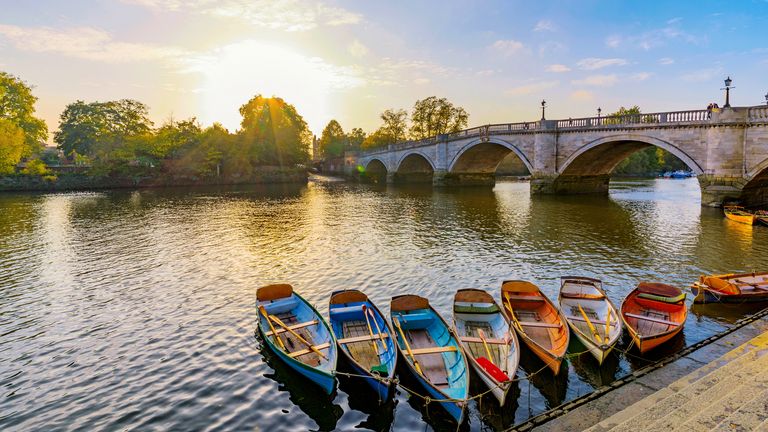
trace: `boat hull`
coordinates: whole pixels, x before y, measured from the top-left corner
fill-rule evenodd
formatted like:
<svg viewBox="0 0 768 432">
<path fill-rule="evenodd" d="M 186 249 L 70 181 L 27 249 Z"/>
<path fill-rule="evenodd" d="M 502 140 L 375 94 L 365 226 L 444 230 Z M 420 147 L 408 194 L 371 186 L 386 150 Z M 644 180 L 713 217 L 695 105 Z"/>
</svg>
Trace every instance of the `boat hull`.
<svg viewBox="0 0 768 432">
<path fill-rule="evenodd" d="M 615 343 L 610 345 L 604 346 L 598 346 L 592 343 L 584 337 L 581 334 L 573 325 L 569 322 L 570 327 L 573 333 L 580 342 L 586 347 L 588 351 L 598 362 L 601 365 L 608 356 L 614 347 Z"/>
<path fill-rule="evenodd" d="M 491 391 L 492 395 L 496 398 L 501 406 L 503 406 L 506 400 L 507 395 L 511 387 L 511 383 L 502 384 L 500 385 L 487 375 L 487 374 L 477 362 L 470 358 L 470 363 L 473 369 L 483 382 Z"/>
<path fill-rule="evenodd" d="M 400 352 L 410 371 L 432 400 L 439 400 L 446 399 L 446 395 L 436 388 L 419 373 L 416 370 L 410 361 L 406 358 L 406 354 Z M 466 404 L 464 401 L 456 402 L 449 401 L 447 402 L 430 402 L 432 403 L 436 403 L 440 406 L 460 424 L 463 422 L 465 413 Z"/>
<path fill-rule="evenodd" d="M 641 354 L 644 354 L 664 344 L 679 334 L 683 327 L 681 325 L 678 329 L 670 333 L 648 337 L 641 337 L 630 328 L 629 332 L 633 340 L 633 343 Z"/>
<path fill-rule="evenodd" d="M 688 314 L 687 309 L 682 291 L 675 287 L 663 284 L 641 282 L 636 289 L 629 293 L 621 305 L 621 313 L 622 321 L 632 339 L 632 343 L 642 355 L 664 344 L 675 337 L 683 330 Z M 652 327 L 647 326 L 650 322 Z"/>
<path fill-rule="evenodd" d="M 726 303 L 730 304 L 753 303 L 757 303 L 768 302 L 768 292 L 764 293 L 750 294 L 732 294 L 722 293 L 699 287 L 694 285 L 690 288 L 692 293 L 694 296 L 694 303 L 700 304 L 707 303 Z"/>
<path fill-rule="evenodd" d="M 370 373 L 358 365 L 345 350 L 341 349 L 340 350 L 348 363 L 352 368 L 355 374 L 361 376 L 365 376 L 365 378 L 355 377 L 355 379 L 362 379 L 370 389 L 372 389 L 377 395 L 380 401 L 387 401 L 393 393 L 392 392 L 394 385 L 394 381 L 392 381 L 388 378 L 380 379 L 373 378 Z"/>
</svg>

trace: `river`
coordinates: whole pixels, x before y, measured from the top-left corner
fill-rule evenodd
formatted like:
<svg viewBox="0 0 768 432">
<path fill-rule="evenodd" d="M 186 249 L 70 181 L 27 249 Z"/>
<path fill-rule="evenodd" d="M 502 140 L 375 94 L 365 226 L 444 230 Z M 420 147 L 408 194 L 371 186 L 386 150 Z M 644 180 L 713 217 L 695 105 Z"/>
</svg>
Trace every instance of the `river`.
<svg viewBox="0 0 768 432">
<path fill-rule="evenodd" d="M 344 380 L 333 400 L 322 396 L 268 353 L 255 333 L 255 289 L 275 281 L 289 282 L 325 315 L 330 291 L 343 288 L 362 288 L 387 314 L 390 296 L 407 292 L 423 295 L 448 319 L 455 288 L 483 287 L 497 296 L 502 279 L 525 279 L 538 283 L 549 296 L 556 296 L 560 275 L 581 275 L 601 278 L 616 305 L 640 281 L 659 281 L 686 287 L 701 274 L 734 271 L 768 270 L 768 228 L 743 226 L 723 218 L 721 210 L 700 207 L 697 180 L 629 180 L 613 182 L 609 197 L 530 196 L 527 183 L 500 183 L 493 189 L 445 190 L 426 188 L 368 186 L 319 179 L 304 185 L 0 195 L 0 430 L 267 430 L 271 432 L 316 429 L 420 430 L 449 427 L 436 407 L 428 409 L 400 391 L 392 404 L 381 407 L 353 381 Z M 589 355 L 569 360 L 561 377 L 542 374 L 518 382 L 507 405 L 500 408 L 490 398 L 470 404 L 468 430 L 503 428 L 588 392 L 647 363 L 617 351 L 600 369 Z M 741 314 L 737 309 L 695 309 L 690 315 L 683 334 L 666 352 L 692 344 L 724 329 Z M 519 378 L 541 365 L 524 352 Z"/>
</svg>

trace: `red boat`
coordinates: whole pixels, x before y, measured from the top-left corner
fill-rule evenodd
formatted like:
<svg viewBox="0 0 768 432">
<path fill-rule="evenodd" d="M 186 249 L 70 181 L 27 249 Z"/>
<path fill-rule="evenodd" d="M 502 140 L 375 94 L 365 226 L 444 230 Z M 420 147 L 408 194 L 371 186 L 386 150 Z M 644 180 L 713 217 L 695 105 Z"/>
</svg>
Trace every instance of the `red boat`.
<svg viewBox="0 0 768 432">
<path fill-rule="evenodd" d="M 641 282 L 625 299 L 621 306 L 622 319 L 639 351 L 644 353 L 655 348 L 671 339 L 683 329 L 687 316 L 687 308 L 685 304 L 685 294 L 680 289 L 666 284 Z"/>
</svg>

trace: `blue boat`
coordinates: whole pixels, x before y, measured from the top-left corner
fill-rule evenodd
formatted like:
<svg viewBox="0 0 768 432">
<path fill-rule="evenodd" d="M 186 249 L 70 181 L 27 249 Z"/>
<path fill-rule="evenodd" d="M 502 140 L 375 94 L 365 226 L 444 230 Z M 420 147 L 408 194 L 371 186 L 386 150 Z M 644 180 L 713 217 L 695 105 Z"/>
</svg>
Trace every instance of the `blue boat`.
<svg viewBox="0 0 768 432">
<path fill-rule="evenodd" d="M 451 399 L 450 401 L 438 402 L 460 425 L 463 421 L 467 404 L 469 385 L 469 374 L 467 360 L 458 342 L 446 323 L 429 304 L 427 299 L 414 295 L 401 295 L 392 298 L 390 311 L 399 350 L 405 359 L 407 365 L 427 392 L 427 396 L 434 400 Z"/>
<path fill-rule="evenodd" d="M 290 367 L 322 388 L 327 395 L 333 393 L 336 385 L 335 374 L 337 359 L 336 341 L 327 323 L 317 311 L 304 299 L 293 291 L 290 284 L 276 284 L 262 287 L 257 290 L 257 300 L 258 328 L 268 347 Z"/>
<path fill-rule="evenodd" d="M 364 380 L 377 394 L 380 401 L 387 401 L 391 395 L 395 382 L 394 377 L 397 360 L 397 350 L 392 337 L 393 333 L 391 328 L 379 310 L 368 298 L 365 294 L 358 290 L 351 289 L 334 292 L 331 296 L 329 307 L 330 325 L 338 344 L 339 351 L 346 357 L 357 375 L 369 377 Z"/>
</svg>

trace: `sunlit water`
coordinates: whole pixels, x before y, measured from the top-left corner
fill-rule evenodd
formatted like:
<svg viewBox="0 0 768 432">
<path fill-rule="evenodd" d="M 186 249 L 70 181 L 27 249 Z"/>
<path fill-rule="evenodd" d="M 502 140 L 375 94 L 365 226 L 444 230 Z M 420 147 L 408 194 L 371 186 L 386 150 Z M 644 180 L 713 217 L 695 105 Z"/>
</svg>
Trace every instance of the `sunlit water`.
<svg viewBox="0 0 768 432">
<path fill-rule="evenodd" d="M 418 292 L 448 318 L 455 289 L 480 286 L 496 295 L 503 279 L 528 279 L 540 285 L 548 295 L 555 296 L 560 275 L 582 275 L 601 278 L 615 304 L 642 279 L 687 286 L 701 273 L 768 269 L 768 228 L 750 227 L 723 219 L 721 211 L 700 207 L 697 181 L 661 180 L 613 182 L 610 197 L 530 197 L 527 183 L 499 183 L 495 189 L 442 190 L 376 187 L 314 180 L 310 185 L 212 189 L 181 189 L 0 196 L 0 430 L 267 430 L 271 432 L 316 429 L 417 430 L 454 427 L 436 406 L 428 408 L 400 392 L 392 404 L 381 407 L 356 381 L 343 380 L 336 396 L 327 399 L 270 355 L 255 335 L 255 289 L 264 283 L 288 281 L 325 315 L 330 291 L 343 288 L 362 288 L 387 314 L 391 295 Z M 618 352 L 600 369 L 589 355 L 567 360 L 568 372 L 554 379 L 548 372 L 518 383 L 508 404 L 500 409 L 490 397 L 471 404 L 467 428 L 474 430 L 506 427 L 553 406 L 584 394 L 646 363 Z M 689 345 L 727 327 L 740 313 L 732 309 L 694 310 L 681 337 L 665 353 Z M 539 361 L 524 351 L 518 378 L 541 368 Z M 418 387 L 403 372 L 404 385 Z M 583 350 L 576 342 L 570 349 Z"/>
</svg>

